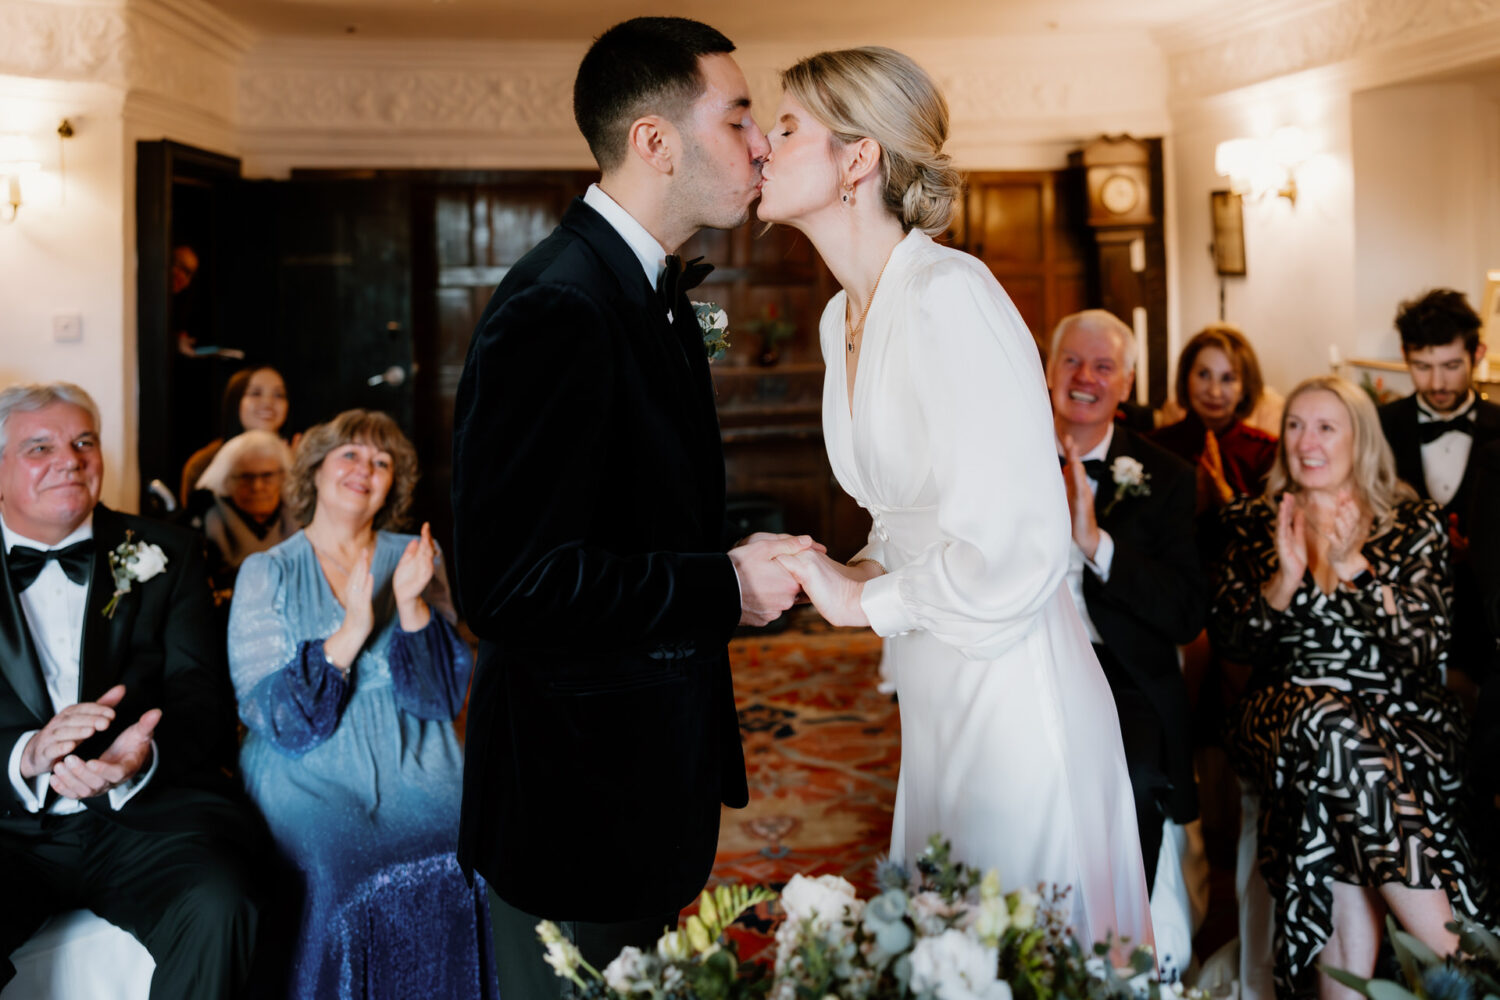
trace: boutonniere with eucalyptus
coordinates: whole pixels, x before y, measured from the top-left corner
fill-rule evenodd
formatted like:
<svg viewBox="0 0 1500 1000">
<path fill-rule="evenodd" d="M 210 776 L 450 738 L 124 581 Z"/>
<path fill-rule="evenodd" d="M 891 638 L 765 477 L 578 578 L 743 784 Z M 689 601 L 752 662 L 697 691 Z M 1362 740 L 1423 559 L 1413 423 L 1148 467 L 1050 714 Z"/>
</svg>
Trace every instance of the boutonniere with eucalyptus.
<svg viewBox="0 0 1500 1000">
<path fill-rule="evenodd" d="M 728 349 L 730 345 L 728 338 L 728 320 L 726 311 L 715 302 L 693 302 L 694 313 L 703 336 L 706 354 L 709 361 L 713 361 L 721 357 Z"/>
<path fill-rule="evenodd" d="M 1115 487 L 1114 494 L 1104 509 L 1103 516 L 1108 516 L 1118 502 L 1127 497 L 1150 495 L 1149 475 L 1139 461 L 1129 456 L 1118 456 L 1109 468 Z"/>
<path fill-rule="evenodd" d="M 115 585 L 114 593 L 102 612 L 106 618 L 112 618 L 121 597 L 130 592 L 134 583 L 142 583 L 164 572 L 168 559 L 158 545 L 142 541 L 131 542 L 133 532 L 127 529 L 125 540 L 107 555 Z"/>
</svg>

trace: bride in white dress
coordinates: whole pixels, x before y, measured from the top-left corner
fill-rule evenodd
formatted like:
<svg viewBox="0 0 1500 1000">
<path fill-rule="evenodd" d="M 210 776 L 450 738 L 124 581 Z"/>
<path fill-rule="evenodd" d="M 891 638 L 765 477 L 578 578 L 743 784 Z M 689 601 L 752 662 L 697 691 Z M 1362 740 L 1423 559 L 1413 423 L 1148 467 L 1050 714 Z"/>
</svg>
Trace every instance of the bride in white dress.
<svg viewBox="0 0 1500 1000">
<path fill-rule="evenodd" d="M 947 131 L 947 106 L 923 70 L 889 49 L 867 48 L 815 55 L 786 71 L 764 176 L 760 218 L 794 227 L 808 236 L 843 288 L 822 314 L 821 339 L 827 371 L 823 402 L 824 434 L 832 467 L 841 484 L 874 517 L 869 543 L 847 567 L 813 551 L 783 561 L 833 625 L 866 625 L 885 638 L 898 689 L 902 724 L 902 761 L 892 836 L 892 856 L 912 860 L 936 831 L 953 841 L 955 857 L 982 869 L 997 868 L 1005 885 L 1071 885 L 1072 923 L 1080 937 L 1151 943 L 1151 925 L 1132 797 L 1113 698 L 1065 584 L 1070 542 L 1068 511 L 1043 373 L 1033 339 L 1005 292 L 980 260 L 932 241 L 950 221 L 960 182 L 941 150 Z"/>
</svg>

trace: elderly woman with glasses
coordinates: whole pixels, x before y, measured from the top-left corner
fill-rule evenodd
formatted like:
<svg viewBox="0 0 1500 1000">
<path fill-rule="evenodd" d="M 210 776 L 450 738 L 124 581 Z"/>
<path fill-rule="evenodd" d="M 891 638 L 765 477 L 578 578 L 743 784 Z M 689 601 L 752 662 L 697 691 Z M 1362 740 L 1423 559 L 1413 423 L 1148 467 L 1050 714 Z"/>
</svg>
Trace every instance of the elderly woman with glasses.
<svg viewBox="0 0 1500 1000">
<path fill-rule="evenodd" d="M 195 484 L 203 497 L 189 505 L 206 540 L 209 572 L 217 604 L 228 602 L 241 564 L 250 554 L 266 551 L 294 534 L 299 526 L 282 500 L 282 489 L 292 464 L 292 451 L 282 439 L 268 430 L 250 430 L 236 436 L 223 445 Z"/>
</svg>

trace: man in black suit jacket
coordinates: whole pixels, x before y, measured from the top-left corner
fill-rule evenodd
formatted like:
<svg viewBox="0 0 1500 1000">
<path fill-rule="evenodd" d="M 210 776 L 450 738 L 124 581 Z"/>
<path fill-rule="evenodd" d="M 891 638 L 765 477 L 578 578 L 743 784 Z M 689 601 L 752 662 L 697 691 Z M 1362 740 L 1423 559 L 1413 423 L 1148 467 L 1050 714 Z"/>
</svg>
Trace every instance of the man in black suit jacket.
<svg viewBox="0 0 1500 1000">
<path fill-rule="evenodd" d="M 1480 398 L 1471 386 L 1475 367 L 1487 350 L 1479 338 L 1481 321 L 1460 292 L 1440 288 L 1400 305 L 1395 321 L 1415 390 L 1412 395 L 1381 406 L 1379 415 L 1385 435 L 1394 453 L 1398 475 L 1423 497 L 1440 503 L 1449 529 L 1453 555 L 1453 638 L 1448 666 L 1479 682 L 1492 670 L 1494 643 L 1484 625 L 1469 555 L 1469 514 L 1474 487 L 1474 457 L 1486 443 L 1500 439 L 1500 406 Z"/>
<path fill-rule="evenodd" d="M 9 771 L 0 788 L 0 865 L 7 889 L 0 910 L 0 985 L 15 974 L 6 957 L 51 914 L 84 906 L 137 936 L 156 960 L 151 997 L 233 997 L 245 983 L 256 922 L 242 862 L 253 843 L 254 818 L 238 797 L 231 777 L 236 748 L 233 702 L 205 577 L 201 543 L 191 532 L 111 511 L 97 503 L 102 476 L 97 410 L 85 391 L 65 382 L 42 386 L 14 386 L 0 393 L 0 744 Z M 129 591 L 121 594 L 108 555 L 126 541 L 144 549 Z"/>
<path fill-rule="evenodd" d="M 1134 336 L 1128 327 L 1105 310 L 1090 310 L 1063 318 L 1054 333 L 1047 371 L 1073 526 L 1074 552 L 1069 581 L 1116 701 L 1137 810 L 1140 838 L 1149 884 L 1154 886 L 1165 819 L 1181 824 L 1196 819 L 1198 808 L 1186 690 L 1176 647 L 1192 640 L 1204 627 L 1208 601 L 1194 535 L 1196 480 L 1192 466 L 1113 420 L 1118 404 L 1129 395 L 1134 379 Z"/>
<path fill-rule="evenodd" d="M 744 806 L 748 794 L 725 643 L 739 623 L 766 624 L 792 604 L 799 587 L 771 558 L 812 545 L 811 539 L 758 535 L 726 553 L 724 466 L 704 340 L 686 292 L 703 269 L 667 256 L 701 227 L 730 228 L 747 220 L 768 145 L 749 113 L 748 89 L 725 37 L 705 25 L 677 18 L 638 18 L 606 31 L 585 56 L 574 87 L 575 116 L 602 170 L 602 179 L 568 209 L 558 229 L 509 270 L 478 324 L 457 394 L 454 453 L 455 564 L 461 607 L 481 641 L 469 709 L 459 861 L 490 884 L 502 995 L 557 996 L 560 982 L 542 962 L 534 931 L 538 917 L 554 920 L 598 967 L 627 943 L 648 947 L 702 887 L 714 861 L 721 804 Z"/>
</svg>

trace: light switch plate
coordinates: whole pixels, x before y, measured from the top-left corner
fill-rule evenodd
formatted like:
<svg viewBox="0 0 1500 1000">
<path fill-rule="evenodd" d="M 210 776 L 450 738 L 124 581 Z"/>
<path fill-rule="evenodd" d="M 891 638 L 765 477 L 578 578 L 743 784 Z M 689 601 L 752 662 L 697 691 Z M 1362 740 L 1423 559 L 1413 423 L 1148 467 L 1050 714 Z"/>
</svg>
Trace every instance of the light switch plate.
<svg viewBox="0 0 1500 1000">
<path fill-rule="evenodd" d="M 55 342 L 77 342 L 82 340 L 82 316 L 78 313 L 57 313 L 53 315 L 52 334 Z"/>
</svg>

